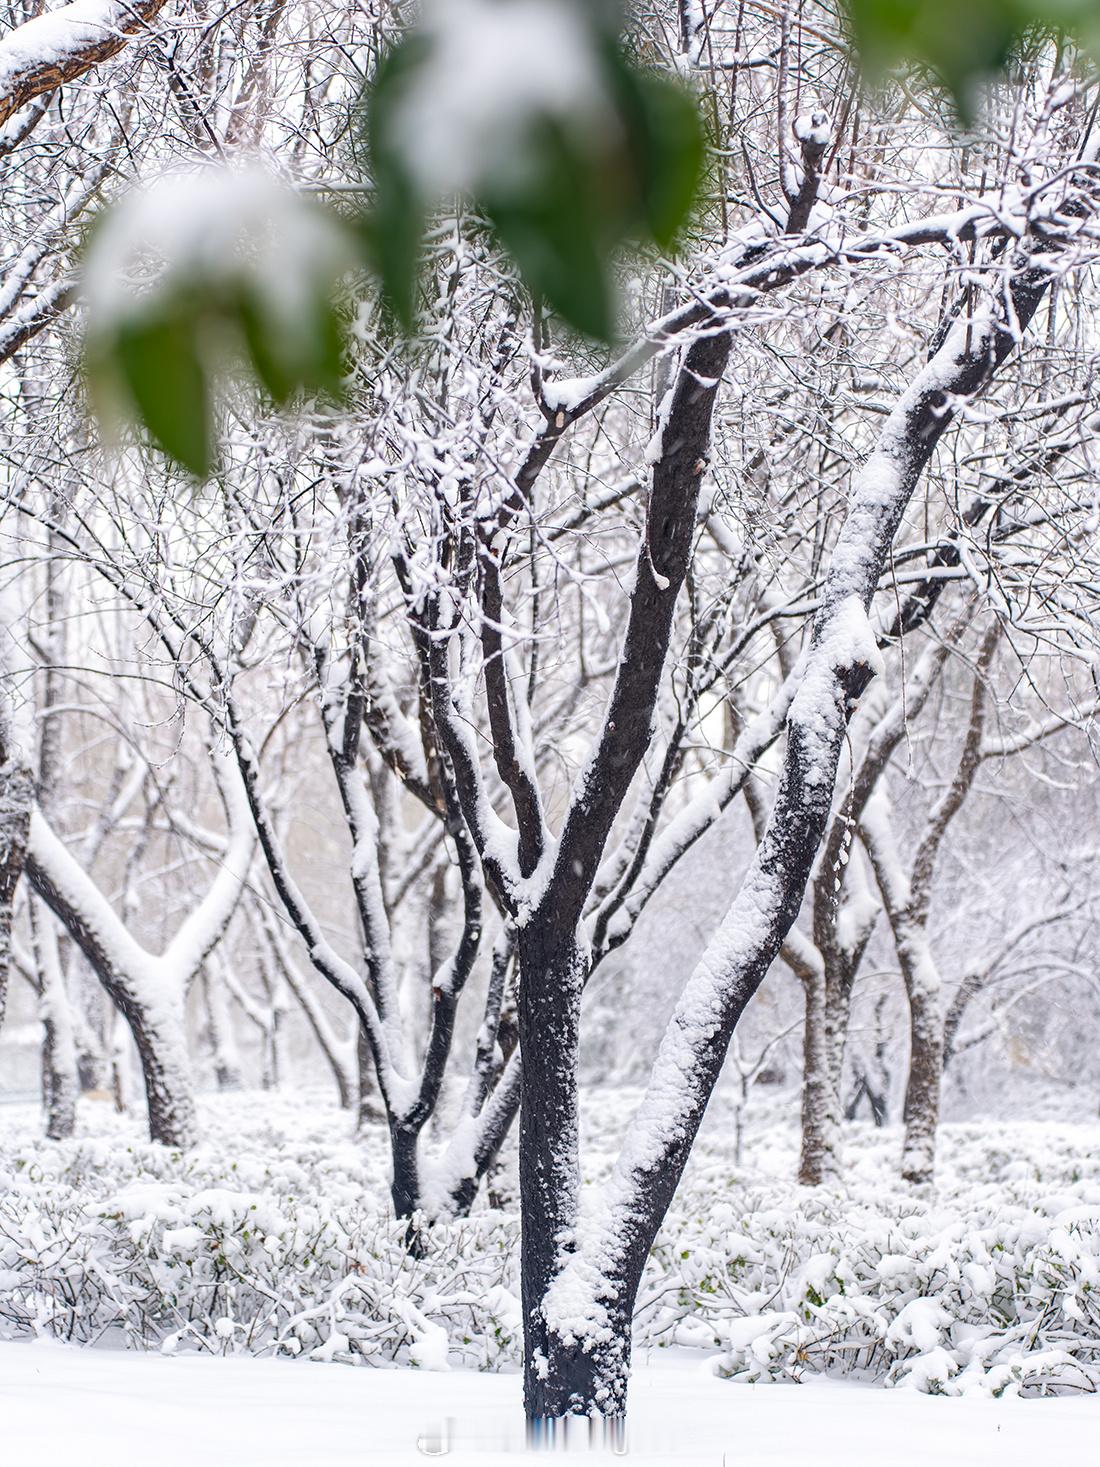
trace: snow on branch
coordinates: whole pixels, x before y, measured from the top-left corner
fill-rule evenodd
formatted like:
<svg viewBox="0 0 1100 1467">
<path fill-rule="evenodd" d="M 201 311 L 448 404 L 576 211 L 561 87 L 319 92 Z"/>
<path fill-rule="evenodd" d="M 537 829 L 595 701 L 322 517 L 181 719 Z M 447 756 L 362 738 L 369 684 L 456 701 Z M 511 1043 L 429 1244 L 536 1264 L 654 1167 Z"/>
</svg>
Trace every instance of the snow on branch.
<svg viewBox="0 0 1100 1467">
<path fill-rule="evenodd" d="M 93 67 L 117 54 L 133 36 L 149 27 L 164 6 L 164 0 L 74 0 L 70 4 L 59 7 L 10 30 L 0 40 L 0 124 L 35 97 L 51 91 L 83 75 Z"/>
<path fill-rule="evenodd" d="M 93 967 L 107 982 L 126 985 L 142 1002 L 154 1002 L 158 995 L 179 996 L 225 930 L 243 891 L 256 838 L 242 790 L 227 768 L 217 771 L 230 818 L 230 837 L 217 873 L 202 900 L 188 914 L 161 956 L 152 953 L 136 940 L 112 906 L 38 810 L 33 813 L 27 862 L 33 883 L 79 943 Z"/>
<path fill-rule="evenodd" d="M 830 559 L 800 683 L 791 704 L 783 772 L 770 819 L 740 890 L 680 995 L 660 1045 L 645 1096 L 627 1133 L 606 1194 L 579 1219 L 576 1250 L 562 1261 L 542 1305 L 549 1328 L 564 1340 L 598 1341 L 625 1282 L 637 1277 L 683 1169 L 737 1020 L 775 959 L 796 916 L 832 806 L 836 770 L 851 713 L 879 663 L 877 643 L 867 615 L 899 522 L 936 445 L 961 404 L 978 392 L 1013 348 L 1041 301 L 1052 276 L 1043 263 L 1021 256 L 1015 265 L 1004 315 L 992 307 L 949 315 L 937 350 L 894 407 L 855 484 L 847 518 Z"/>
</svg>

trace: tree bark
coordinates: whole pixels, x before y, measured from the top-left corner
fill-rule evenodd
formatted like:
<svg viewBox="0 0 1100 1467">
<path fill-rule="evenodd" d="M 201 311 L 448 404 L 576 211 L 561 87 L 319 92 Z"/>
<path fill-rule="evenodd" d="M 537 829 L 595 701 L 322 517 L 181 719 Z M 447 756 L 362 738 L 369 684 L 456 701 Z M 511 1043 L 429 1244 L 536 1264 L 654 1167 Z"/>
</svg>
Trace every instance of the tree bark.
<svg viewBox="0 0 1100 1467">
<path fill-rule="evenodd" d="M 827 1017 L 826 979 L 822 971 L 816 970 L 803 976 L 805 1007 L 803 1038 L 803 1079 L 801 1097 L 801 1147 L 798 1180 L 803 1185 L 816 1186 L 835 1179 L 838 1171 L 839 1119 L 839 1098 L 833 1085 Z"/>
<path fill-rule="evenodd" d="M 579 1160 L 579 1117 L 576 1079 L 581 1001 L 588 963 L 571 933 L 562 944 L 546 922 L 520 932 L 519 1034 L 522 1065 L 519 1171 L 521 1199 L 521 1285 L 525 1330 L 524 1393 L 527 1416 L 532 1420 L 569 1414 L 593 1398 L 595 1362 L 576 1347 L 567 1346 L 549 1328 L 541 1305 L 570 1248 L 576 1213 Z"/>
<path fill-rule="evenodd" d="M 391 1120 L 390 1126 L 392 1170 L 391 1195 L 395 1216 L 399 1219 L 409 1219 L 421 1206 L 421 1192 L 418 1153 L 419 1128 L 409 1128 L 401 1124 L 399 1120 Z"/>
<path fill-rule="evenodd" d="M 927 934 L 921 931 L 915 943 L 902 942 L 899 946 L 910 1016 L 910 1057 L 903 1116 L 905 1127 L 901 1172 L 904 1180 L 917 1184 L 929 1183 L 933 1180 L 943 1064 L 943 1021 L 941 1015 L 939 976 L 928 950 Z"/>
<path fill-rule="evenodd" d="M 11 939 L 15 894 L 26 860 L 34 786 L 33 774 L 13 756 L 7 756 L 0 763 L 0 1027 L 4 1020 L 11 958 Z"/>
<path fill-rule="evenodd" d="M 104 5 L 101 12 L 90 20 L 86 7 L 76 4 L 65 5 L 16 27 L 0 39 L 0 125 L 35 97 L 55 90 L 117 54 L 135 35 L 148 30 L 164 4 L 164 0 L 126 0 L 122 3 Z"/>
<path fill-rule="evenodd" d="M 39 1009 L 44 1028 L 42 1051 L 42 1090 L 46 1121 L 46 1136 L 52 1140 L 66 1139 L 74 1135 L 79 1087 L 77 1056 L 71 1007 L 65 984 L 53 919 L 33 895 L 29 904 L 39 986 Z"/>
</svg>

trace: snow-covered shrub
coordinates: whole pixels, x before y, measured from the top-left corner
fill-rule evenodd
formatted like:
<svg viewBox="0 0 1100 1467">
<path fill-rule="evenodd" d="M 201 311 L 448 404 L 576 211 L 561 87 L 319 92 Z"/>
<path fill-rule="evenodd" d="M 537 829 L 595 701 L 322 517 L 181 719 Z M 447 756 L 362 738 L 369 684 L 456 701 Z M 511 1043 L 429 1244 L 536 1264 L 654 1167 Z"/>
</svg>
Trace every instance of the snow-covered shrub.
<svg viewBox="0 0 1100 1467">
<path fill-rule="evenodd" d="M 639 1311 L 640 1335 L 660 1334 L 669 1342 L 716 1347 L 718 1373 L 742 1380 L 797 1379 L 808 1370 L 856 1374 L 937 1394 L 1096 1388 L 1100 1383 L 1100 1178 L 1067 1134 L 1048 1128 L 956 1127 L 945 1131 L 943 1183 L 935 1196 L 920 1197 L 894 1180 L 882 1151 L 857 1163 L 844 1190 L 800 1189 L 783 1182 L 718 1190 L 713 1172 L 684 1199 L 680 1228 L 666 1228 L 654 1250 Z"/>
<path fill-rule="evenodd" d="M 36 1332 L 85 1344 L 114 1341 L 136 1348 L 287 1354 L 305 1359 L 497 1369 L 518 1364 L 521 1344 L 516 1214 L 482 1207 L 471 1218 L 422 1230 L 410 1249 L 407 1226 L 390 1218 L 381 1138 L 351 1143 L 340 1115 L 271 1098 L 237 1097 L 206 1117 L 207 1145 L 186 1153 L 139 1142 L 112 1116 L 98 1122 L 99 1134 L 59 1144 L 0 1135 L 0 1337 Z M 710 1127 L 648 1264 L 634 1326 L 637 1349 L 675 1345 L 706 1349 L 720 1374 L 747 1380 L 796 1379 L 808 1371 L 850 1374 L 941 1394 L 1094 1389 L 1100 1384 L 1100 1167 L 1093 1129 L 1082 1127 L 944 1127 L 940 1183 L 935 1195 L 921 1196 L 895 1181 L 897 1135 L 857 1130 L 845 1189 L 801 1189 L 789 1182 L 790 1134 L 758 1131 L 749 1140 L 747 1165 L 734 1171 L 722 1127 Z M 618 1098 L 589 1138 L 596 1174 L 609 1155 L 626 1096 Z"/>
<path fill-rule="evenodd" d="M 0 1162 L 0 1335 L 36 1332 L 87 1344 L 113 1338 L 131 1347 L 302 1355 L 307 1358 L 442 1367 L 449 1362 L 490 1369 L 517 1357 L 520 1317 L 512 1278 L 518 1220 L 496 1211 L 419 1232 L 420 1247 L 409 1249 L 407 1224 L 395 1222 L 384 1209 L 383 1167 L 370 1148 L 300 1139 L 290 1148 L 268 1136 L 269 1156 L 259 1146 L 228 1160 L 228 1148 L 214 1144 L 184 1155 L 149 1143 L 121 1148 L 99 1139 L 9 1149 Z"/>
</svg>

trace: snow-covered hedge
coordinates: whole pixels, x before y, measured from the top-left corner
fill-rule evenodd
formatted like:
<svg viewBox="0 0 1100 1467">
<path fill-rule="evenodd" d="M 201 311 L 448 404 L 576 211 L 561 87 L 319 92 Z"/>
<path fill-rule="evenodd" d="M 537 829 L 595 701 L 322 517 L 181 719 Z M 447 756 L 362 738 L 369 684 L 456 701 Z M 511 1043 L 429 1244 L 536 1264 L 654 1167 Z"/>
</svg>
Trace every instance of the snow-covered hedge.
<svg viewBox="0 0 1100 1467">
<path fill-rule="evenodd" d="M 508 1289 L 517 1232 L 516 1218 L 492 1211 L 421 1234 L 419 1248 L 407 1247 L 407 1227 L 386 1214 L 382 1152 L 309 1133 L 289 1143 L 283 1135 L 268 1130 L 183 1154 L 144 1142 L 124 1146 L 105 1138 L 0 1148 L 0 1336 L 35 1332 L 81 1343 L 120 1342 L 130 1347 L 302 1355 L 321 1360 L 411 1364 L 442 1368 L 449 1362 L 490 1369 L 516 1357 L 520 1327 L 518 1304 Z M 347 1128 L 345 1118 L 333 1117 L 336 1138 Z"/>
<path fill-rule="evenodd" d="M 345 1120 L 335 1113 L 299 1123 L 284 1104 L 279 1128 L 256 1103 L 242 1100 L 244 1119 L 223 1108 L 207 1120 L 215 1139 L 187 1155 L 130 1140 L 130 1132 L 108 1119 L 107 1133 L 60 1144 L 0 1138 L 0 1337 L 37 1332 L 82 1343 L 121 1342 L 131 1347 L 287 1354 L 322 1360 L 496 1369 L 519 1363 L 520 1331 L 514 1214 L 485 1209 L 466 1221 L 430 1229 L 416 1249 L 386 1212 L 384 1152 L 342 1139 Z M 763 1169 L 766 1158 L 786 1169 L 789 1140 L 776 1132 L 758 1137 L 746 1166 L 735 1172 L 724 1158 L 721 1131 L 712 1131 L 650 1259 L 636 1318 L 636 1348 L 682 1345 L 708 1350 L 721 1374 L 752 1380 L 797 1378 L 808 1370 L 851 1373 L 934 1392 L 1095 1389 L 1100 1382 L 1100 1176 L 1094 1133 L 1086 1127 L 946 1127 L 941 1187 L 935 1196 L 918 1197 L 894 1180 L 896 1137 L 860 1132 L 846 1190 L 805 1190 Z"/>
<path fill-rule="evenodd" d="M 996 1394 L 1024 1389 L 1095 1389 L 1100 1382 L 1100 1187 L 1092 1183 L 1030 1204 L 1008 1198 L 976 1198 L 967 1205 L 913 1207 L 819 1190 L 800 1197 L 779 1191 L 715 1203 L 681 1235 L 659 1242 L 651 1268 L 655 1285 L 676 1278 L 679 1314 L 670 1336 L 679 1343 L 716 1347 L 719 1373 L 743 1380 L 797 1379 L 808 1370 L 858 1374 L 937 1393 L 955 1394 L 974 1389 Z M 662 1300 L 652 1305 L 652 1325 L 642 1316 L 643 1336 L 671 1312 Z"/>
</svg>

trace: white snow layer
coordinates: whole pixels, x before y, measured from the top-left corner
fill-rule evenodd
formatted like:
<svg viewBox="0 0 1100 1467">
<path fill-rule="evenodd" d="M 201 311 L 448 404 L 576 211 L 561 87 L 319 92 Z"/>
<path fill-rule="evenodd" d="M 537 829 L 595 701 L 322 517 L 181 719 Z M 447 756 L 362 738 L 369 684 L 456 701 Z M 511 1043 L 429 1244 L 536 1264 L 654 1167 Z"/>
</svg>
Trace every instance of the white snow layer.
<svg viewBox="0 0 1100 1467">
<path fill-rule="evenodd" d="M 422 1463 L 426 1456 L 442 1456 L 456 1467 L 524 1461 L 520 1377 L 460 1372 L 442 1376 L 415 1370 L 357 1371 L 254 1359 L 174 1358 L 38 1344 L 0 1344 L 0 1396 L 6 1460 L 46 1467 L 115 1467 L 122 1462 L 156 1462 L 158 1467 L 192 1467 L 195 1462 L 244 1467 L 329 1467 Z M 1030 1401 L 942 1398 L 815 1381 L 796 1388 L 760 1388 L 721 1381 L 689 1357 L 671 1353 L 657 1363 L 638 1363 L 630 1407 L 629 1460 L 638 1464 L 688 1463 L 831 1467 L 967 1467 L 986 1462 L 1002 1467 L 1030 1467 L 1036 1461 L 1089 1461 L 1100 1425 L 1100 1401 L 1096 1397 Z M 585 1460 L 614 1460 L 610 1453 L 592 1452 Z"/>
<path fill-rule="evenodd" d="M 88 251 L 83 283 L 91 331 L 108 331 L 143 307 L 146 290 L 197 282 L 229 284 L 245 271 L 262 296 L 264 309 L 289 335 L 309 328 L 318 279 L 334 277 L 351 258 L 337 224 L 256 165 L 241 168 L 203 167 L 169 172 L 145 190 L 135 190 L 110 212 Z"/>
<path fill-rule="evenodd" d="M 9 30 L 0 39 L 0 94 L 9 89 L 15 80 L 33 67 L 60 64 L 73 53 L 119 33 L 120 25 L 128 20 L 133 24 L 128 8 L 112 0 L 75 0 L 69 4 L 59 7 Z"/>
</svg>

